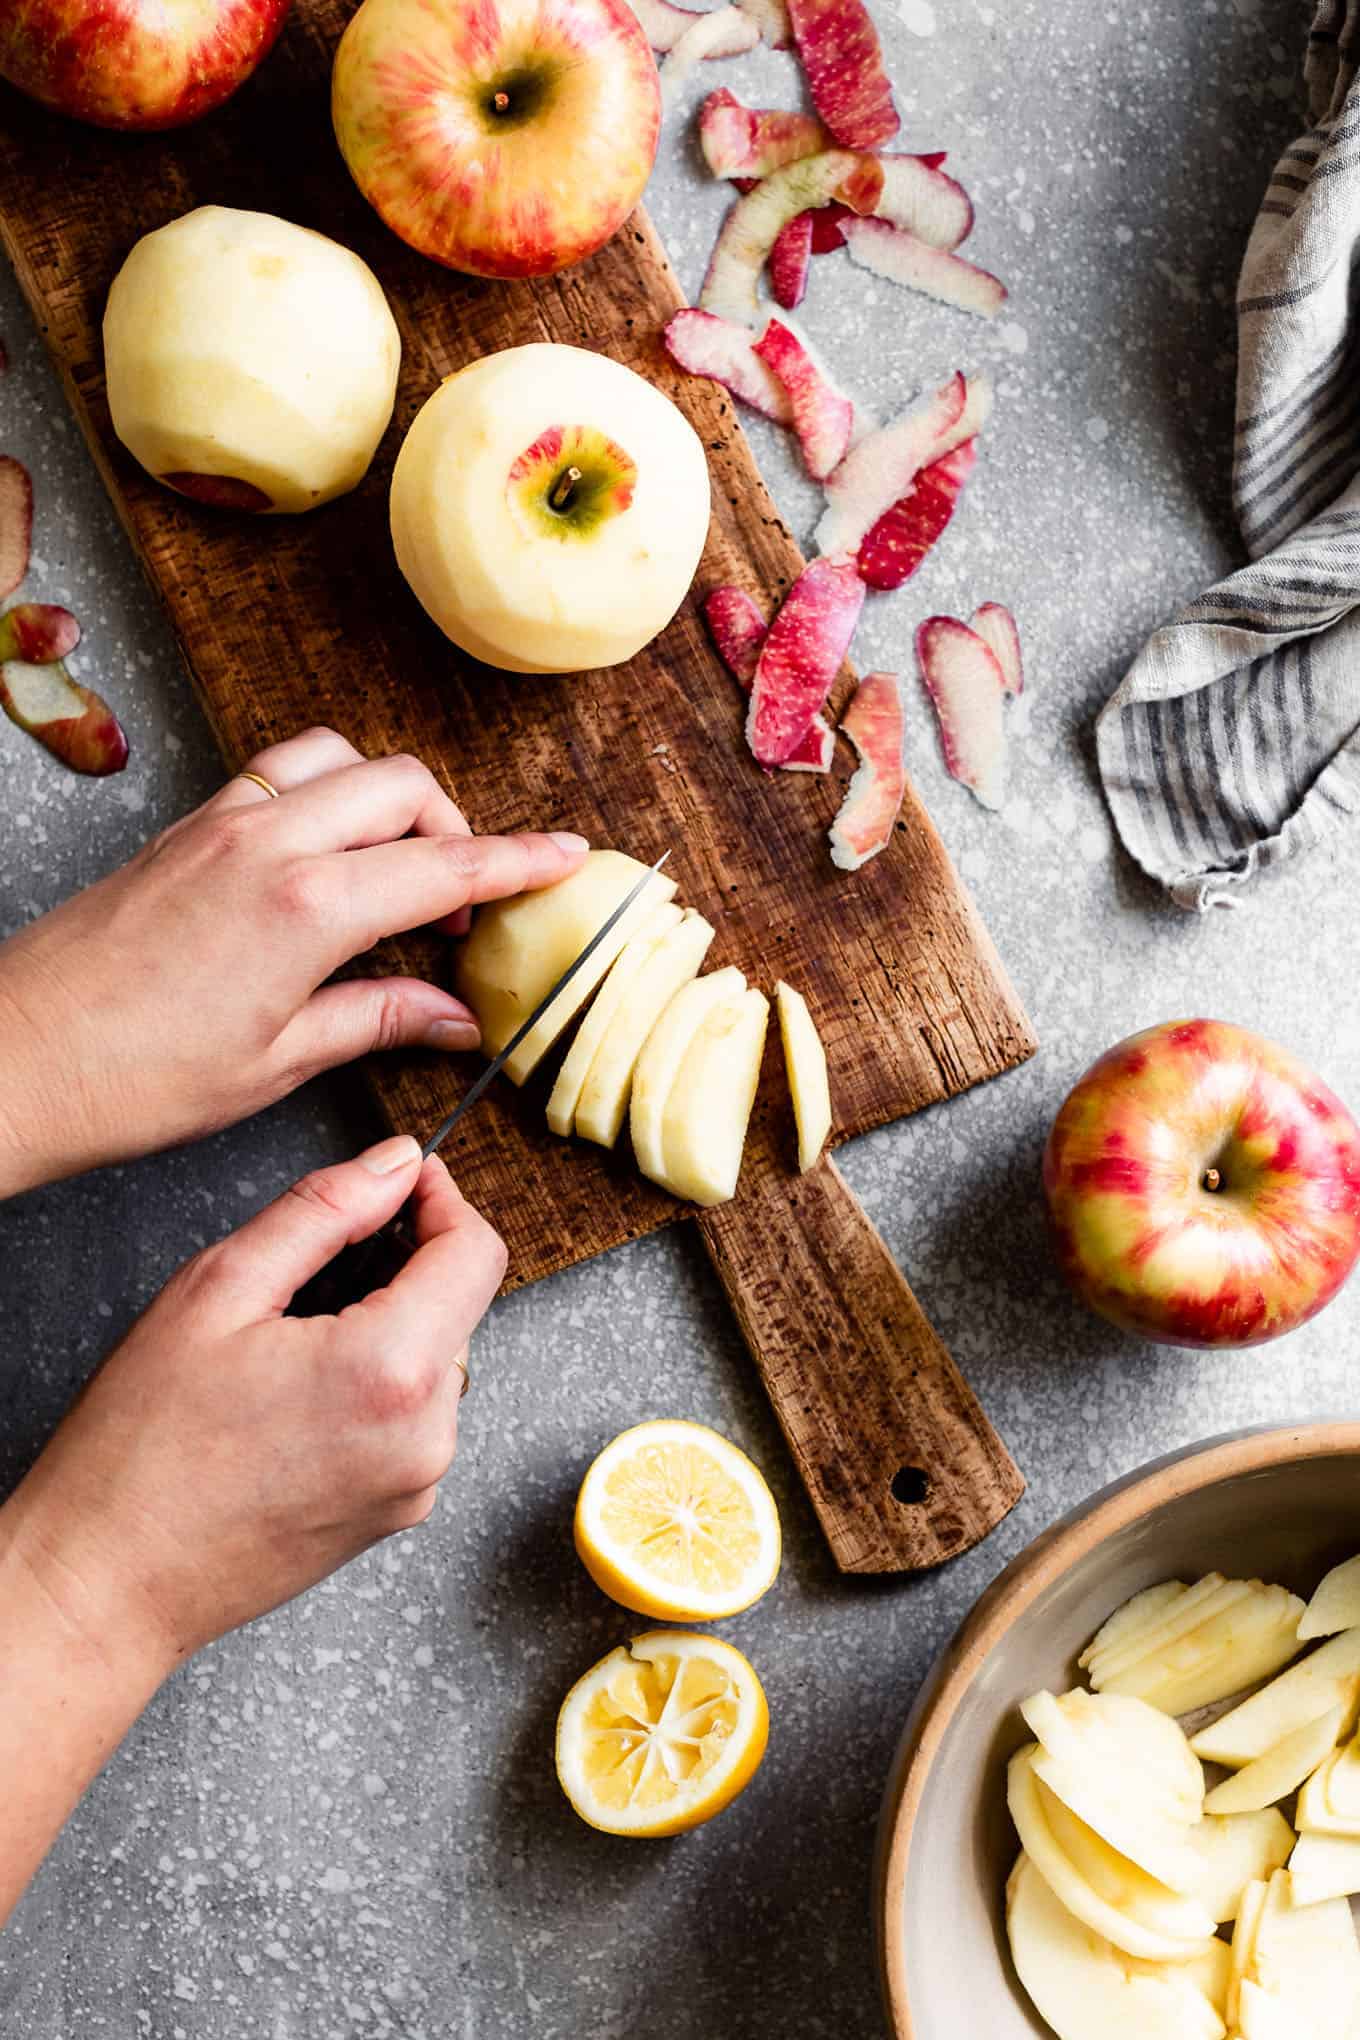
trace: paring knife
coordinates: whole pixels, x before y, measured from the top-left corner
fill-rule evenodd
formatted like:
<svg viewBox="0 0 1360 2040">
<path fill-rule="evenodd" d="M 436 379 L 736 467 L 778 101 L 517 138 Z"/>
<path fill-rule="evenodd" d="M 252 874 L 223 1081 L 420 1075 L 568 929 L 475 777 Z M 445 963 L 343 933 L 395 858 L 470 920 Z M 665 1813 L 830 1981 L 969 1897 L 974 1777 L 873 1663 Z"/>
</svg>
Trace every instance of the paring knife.
<svg viewBox="0 0 1360 2040">
<path fill-rule="evenodd" d="M 334 1314 L 390 1281 L 411 1256 L 418 1245 L 402 1212 L 368 1239 L 346 1248 L 295 1295 L 288 1314 L 301 1317 Z M 422 1146 L 423 1158 L 435 1153 L 466 1114 L 477 1103 L 517 1049 L 562 992 L 649 885 L 672 853 L 668 850 L 648 869 L 590 938 L 528 1016 Z"/>
</svg>

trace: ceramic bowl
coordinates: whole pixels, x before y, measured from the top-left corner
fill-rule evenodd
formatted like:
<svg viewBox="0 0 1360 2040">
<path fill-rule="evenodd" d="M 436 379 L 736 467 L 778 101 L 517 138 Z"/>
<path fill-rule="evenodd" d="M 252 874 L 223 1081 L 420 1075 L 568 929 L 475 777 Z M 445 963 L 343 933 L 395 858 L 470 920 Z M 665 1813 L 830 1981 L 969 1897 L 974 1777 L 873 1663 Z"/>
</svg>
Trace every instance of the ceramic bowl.
<svg viewBox="0 0 1360 2040">
<path fill-rule="evenodd" d="M 1360 1551 L 1360 1422 L 1251 1432 L 1201 1445 L 1160 1461 L 1107 1489 L 1042 1535 L 1015 1560 L 982 1597 L 930 1674 L 905 1730 L 885 1799 L 876 1880 L 880 1960 L 890 2031 L 897 2040 L 1031 2040 L 1052 2034 L 1029 2005 L 1011 1969 L 1004 1931 L 1003 1892 L 1018 1847 L 1005 1802 L 1005 1767 L 1014 1750 L 1028 1739 L 1017 1704 L 1041 1686 L 1063 1692 L 1078 1682 L 1077 1655 L 1110 1612 L 1139 1589 L 1169 1577 L 1192 1580 L 1209 1570 L 1281 1583 L 1306 1597 L 1331 1565 Z"/>
</svg>

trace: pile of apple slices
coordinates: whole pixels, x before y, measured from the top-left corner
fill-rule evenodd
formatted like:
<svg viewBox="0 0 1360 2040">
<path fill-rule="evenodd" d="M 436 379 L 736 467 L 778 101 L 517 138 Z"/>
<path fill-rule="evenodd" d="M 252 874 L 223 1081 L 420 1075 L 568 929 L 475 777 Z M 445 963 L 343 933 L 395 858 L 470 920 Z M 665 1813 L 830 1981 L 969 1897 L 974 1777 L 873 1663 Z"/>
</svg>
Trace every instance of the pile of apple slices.
<svg viewBox="0 0 1360 2040">
<path fill-rule="evenodd" d="M 1008 1770 L 1008 1803 L 1023 1849 L 1007 1886 L 1007 1926 L 1014 1967 L 1038 2012 L 1064 2040 L 1360 2040 L 1360 1948 L 1349 1899 L 1360 1892 L 1360 1570 L 1359 1557 L 1329 1574 L 1307 1606 L 1283 1588 L 1210 1574 L 1192 1586 L 1173 1580 L 1146 1589 L 1112 1615 L 1079 1659 L 1095 1690 L 1033 1695 L 1020 1709 L 1034 1740 L 1015 1753 Z M 1254 1685 L 1259 1688 L 1190 1736 L 1177 1718 L 1221 1706 Z M 1203 1762 L 1228 1774 L 1207 1789 Z M 1299 1658 L 1302 1645 L 1325 1637 L 1319 1648 Z"/>
<path fill-rule="evenodd" d="M 657 872 L 510 1058 L 506 1074 L 522 1085 L 583 1011 L 584 1015 L 557 1072 L 546 1111 L 550 1130 L 614 1148 L 627 1121 L 636 1162 L 644 1175 L 671 1194 L 707 1207 L 735 1195 L 763 1056 L 770 1001 L 734 967 L 700 974 L 716 931 L 700 914 L 675 903 L 675 881 Z M 616 851 L 593 851 L 573 875 L 555 887 L 490 904 L 479 911 L 458 963 L 458 988 L 479 1019 L 486 1053 L 497 1054 L 644 874 L 643 865 Z M 815 1163 L 831 1129 L 826 1055 L 804 999 L 782 982 L 776 988 L 802 1171 Z"/>
</svg>

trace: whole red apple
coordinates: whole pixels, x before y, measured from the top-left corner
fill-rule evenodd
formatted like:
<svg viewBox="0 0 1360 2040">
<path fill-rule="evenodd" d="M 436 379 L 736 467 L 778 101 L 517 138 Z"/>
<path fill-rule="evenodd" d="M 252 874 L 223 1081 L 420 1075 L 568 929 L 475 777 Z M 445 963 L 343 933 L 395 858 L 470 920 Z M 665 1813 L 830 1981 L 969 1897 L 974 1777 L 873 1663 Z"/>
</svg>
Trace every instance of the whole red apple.
<svg viewBox="0 0 1360 2040">
<path fill-rule="evenodd" d="M 0 75 L 37 100 L 65 114 L 99 126 L 131 130 L 162 130 L 196 120 L 225 101 L 255 69 L 278 37 L 290 0 L 98 0 L 18 0 L 18 4 L 0 4 Z"/>
<path fill-rule="evenodd" d="M 591 254 L 614 234 L 638 202 L 654 162 L 660 126 L 660 85 L 649 44 L 627 0 L 364 0 L 341 40 L 333 74 L 332 113 L 339 146 L 356 183 L 390 228 L 417 250 L 450 267 L 484 277 L 517 278 L 550 274 Z"/>
<path fill-rule="evenodd" d="M 1261 1343 L 1295 1328 L 1333 1299 L 1360 1255 L 1360 1126 L 1333 1092 L 1287 1050 L 1231 1024 L 1200 1019 L 1164 1023 L 1126 1039 L 1095 1063 L 1063 1102 L 1043 1156 L 1044 1185 L 1061 1265 L 1075 1290 L 1096 1312 L 1151 1340 L 1183 1346 L 1232 1347 Z"/>
</svg>

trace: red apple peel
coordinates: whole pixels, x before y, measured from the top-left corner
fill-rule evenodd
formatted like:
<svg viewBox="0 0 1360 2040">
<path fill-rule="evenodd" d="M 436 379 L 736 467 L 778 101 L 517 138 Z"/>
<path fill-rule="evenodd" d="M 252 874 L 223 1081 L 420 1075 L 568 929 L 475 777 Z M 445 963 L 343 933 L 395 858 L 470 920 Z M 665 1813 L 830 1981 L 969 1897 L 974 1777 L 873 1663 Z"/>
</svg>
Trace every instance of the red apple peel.
<svg viewBox="0 0 1360 2040">
<path fill-rule="evenodd" d="M 915 643 L 922 676 L 936 714 L 947 771 L 989 808 L 1000 808 L 1004 796 L 1004 732 L 1002 704 L 1005 687 L 1000 667 L 990 648 L 968 626 L 952 616 L 932 616 L 917 628 Z"/>
<path fill-rule="evenodd" d="M 17 726 L 37 739 L 49 752 L 79 774 L 104 777 L 124 769 L 129 755 L 126 736 L 108 704 L 92 690 L 73 680 L 60 661 L 36 665 L 12 660 L 0 666 L 0 706 Z"/>
<path fill-rule="evenodd" d="M 755 47 L 760 39 L 758 26 L 751 16 L 731 4 L 707 12 L 695 14 L 690 25 L 672 46 L 660 67 L 663 95 L 672 102 L 681 86 L 703 60 L 741 54 Z"/>
<path fill-rule="evenodd" d="M 793 36 L 817 111 L 836 139 L 847 148 L 873 150 L 892 138 L 900 127 L 877 33 L 862 0 L 787 0 Z"/>
<path fill-rule="evenodd" d="M 918 472 L 979 432 L 992 411 L 992 389 L 987 378 L 965 378 L 958 372 L 924 404 L 859 440 L 826 482 L 827 509 L 817 527 L 816 543 L 823 554 L 856 553 L 874 524 L 907 494 Z"/>
<path fill-rule="evenodd" d="M 1011 611 L 1003 605 L 987 601 L 977 609 L 971 620 L 971 627 L 987 643 L 997 659 L 1003 678 L 1003 684 L 1008 695 L 1018 696 L 1024 692 L 1024 670 L 1018 625 Z"/>
<path fill-rule="evenodd" d="M 819 119 L 807 113 L 746 107 L 728 88 L 718 88 L 706 98 L 699 115 L 699 140 L 711 174 L 723 178 L 749 177 L 759 179 L 793 162 L 834 148 L 834 140 Z"/>
<path fill-rule="evenodd" d="M 977 441 L 975 436 L 920 471 L 907 494 L 874 524 L 856 554 L 859 570 L 869 587 L 879 591 L 892 591 L 912 577 L 952 520 L 959 497 L 976 461 Z"/>
<path fill-rule="evenodd" d="M 932 158 L 909 154 L 894 154 L 879 157 L 884 176 L 883 191 L 874 216 L 944 252 L 953 251 L 967 238 L 974 224 L 974 210 L 970 197 L 958 181 L 944 173 Z"/>
<path fill-rule="evenodd" d="M 837 198 L 855 213 L 871 213 L 882 191 L 882 170 L 874 158 L 843 150 L 830 150 L 793 162 L 765 177 L 730 210 L 720 232 L 700 296 L 701 309 L 749 325 L 758 319 L 757 290 L 760 276 L 781 230 L 799 213 Z"/>
<path fill-rule="evenodd" d="M 876 275 L 983 318 L 994 318 L 1008 297 L 1006 287 L 992 274 L 882 218 L 847 220 L 842 227 L 851 260 Z"/>
<path fill-rule="evenodd" d="M 23 580 L 28 570 L 31 546 L 33 514 L 33 488 L 28 470 L 13 456 L 0 454 L 0 600 L 12 593 Z"/>
<path fill-rule="evenodd" d="M 757 355 L 751 329 L 695 308 L 685 308 L 674 314 L 663 331 L 664 345 L 677 364 L 691 374 L 702 375 L 718 382 L 737 398 L 776 423 L 790 425 L 794 414 L 787 392 L 765 362 Z"/>
<path fill-rule="evenodd" d="M 860 762 L 830 831 L 832 861 L 840 870 L 855 871 L 887 846 L 906 790 L 905 701 L 899 676 L 885 672 L 873 672 L 862 678 L 840 726 L 856 748 Z"/>
<path fill-rule="evenodd" d="M 764 612 L 747 592 L 727 584 L 714 590 L 704 599 L 703 610 L 708 628 L 721 658 L 742 687 L 749 694 L 768 626 Z M 782 769 L 821 772 L 829 770 L 834 751 L 835 733 L 821 715 L 815 715 L 796 751 L 786 760 Z"/>
<path fill-rule="evenodd" d="M 747 725 L 747 741 L 758 763 L 770 767 L 785 765 L 798 749 L 813 720 L 823 708 L 847 652 L 864 600 L 864 585 L 850 560 L 820 559 L 806 567 L 789 592 L 770 627 L 756 666 Z"/>
<path fill-rule="evenodd" d="M 793 414 L 793 424 L 807 470 L 814 479 L 824 480 L 840 462 L 848 446 L 854 418 L 853 402 L 835 390 L 796 335 L 778 320 L 771 319 L 754 352 L 765 362 L 787 390 Z"/>
<path fill-rule="evenodd" d="M 57 605 L 22 602 L 0 616 L 0 662 L 15 660 L 29 664 L 43 664 L 61 660 L 79 645 L 81 634 L 80 625 L 71 612 Z"/>
<path fill-rule="evenodd" d="M 795 310 L 805 295 L 811 259 L 815 214 L 812 210 L 799 214 L 782 229 L 772 249 L 769 260 L 770 292 L 782 308 Z"/>
</svg>

